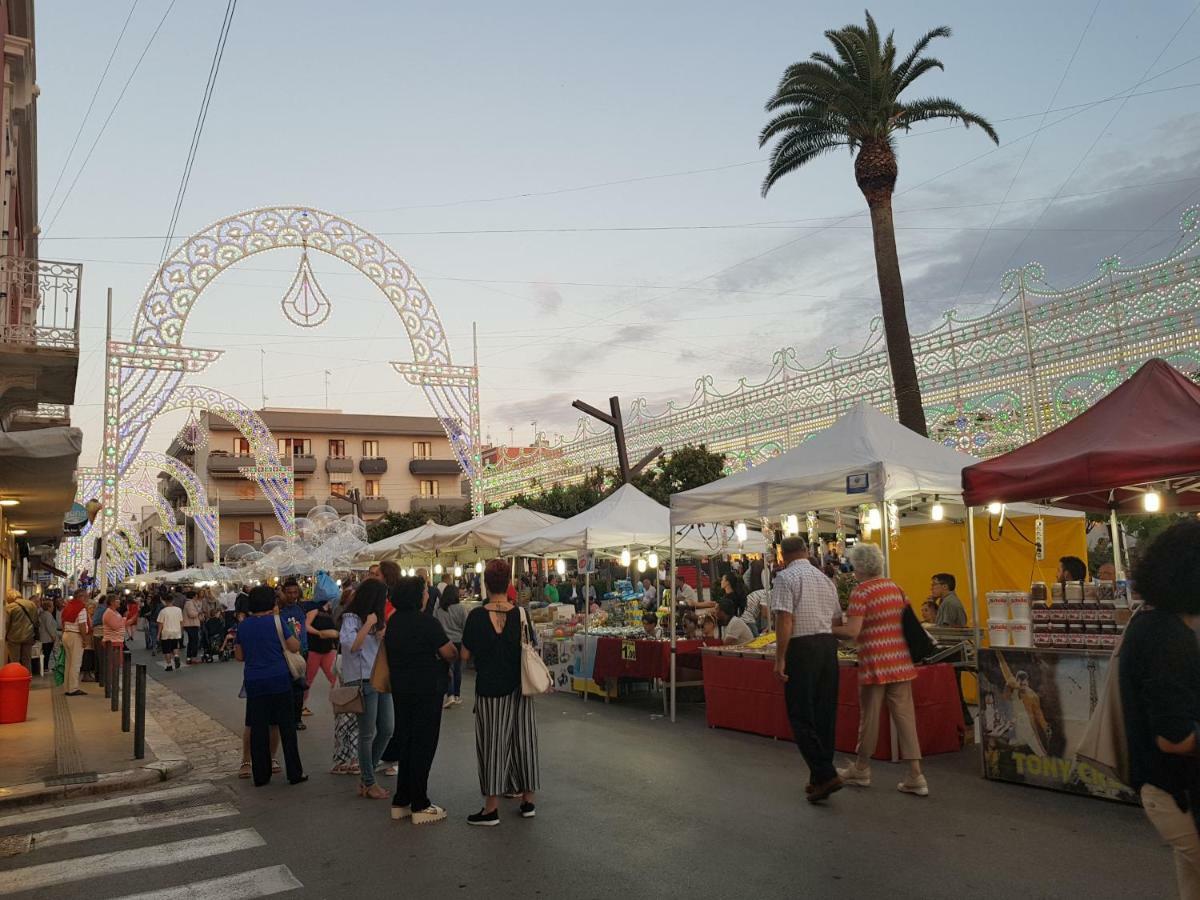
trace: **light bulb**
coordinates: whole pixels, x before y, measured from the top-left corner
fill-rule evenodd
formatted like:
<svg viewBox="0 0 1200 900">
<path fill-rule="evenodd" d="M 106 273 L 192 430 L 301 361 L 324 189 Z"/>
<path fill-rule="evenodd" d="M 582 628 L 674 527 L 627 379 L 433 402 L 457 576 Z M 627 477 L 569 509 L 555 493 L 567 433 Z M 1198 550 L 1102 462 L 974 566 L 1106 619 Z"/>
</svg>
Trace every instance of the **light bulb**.
<svg viewBox="0 0 1200 900">
<path fill-rule="evenodd" d="M 735 526 L 735 535 L 738 542 L 743 543 L 746 541 L 748 532 L 745 522 L 738 522 Z"/>
<path fill-rule="evenodd" d="M 942 521 L 945 516 L 944 506 L 939 502 L 935 502 L 932 506 L 930 512 L 931 519 L 934 521 Z"/>
<path fill-rule="evenodd" d="M 644 573 L 647 569 L 647 563 L 645 559 L 639 557 L 637 564 L 637 568 L 640 573 Z"/>
<path fill-rule="evenodd" d="M 881 529 L 882 521 L 880 510 L 876 507 L 873 507 L 868 511 L 867 521 L 868 529 L 872 531 Z"/>
<path fill-rule="evenodd" d="M 475 565 L 475 572 L 478 574 L 482 574 L 484 567 L 482 561 L 477 561 Z"/>
<path fill-rule="evenodd" d="M 1156 491 L 1150 490 L 1143 495 L 1143 504 L 1144 510 L 1148 513 L 1155 513 L 1161 510 L 1161 495 Z"/>
<path fill-rule="evenodd" d="M 657 571 L 659 564 L 659 558 L 657 552 L 650 552 L 647 559 L 649 566 Z"/>
<path fill-rule="evenodd" d="M 786 517 L 784 531 L 786 536 L 796 536 L 799 532 L 799 527 L 798 516 L 794 514 L 791 514 Z"/>
<path fill-rule="evenodd" d="M 629 549 L 626 548 L 621 551 L 620 562 L 623 567 L 627 567 L 630 565 L 631 557 Z"/>
<path fill-rule="evenodd" d="M 567 566 L 566 565 L 566 560 L 561 558 L 555 561 L 555 571 L 560 576 L 565 575 Z"/>
<path fill-rule="evenodd" d="M 5 499 L 0 499 L 0 507 L 14 507 L 19 505 L 19 501 L 15 499 L 7 498 Z"/>
<path fill-rule="evenodd" d="M 336 580 L 336 584 L 339 588 L 340 587 L 342 586 L 342 582 L 341 578 Z"/>
<path fill-rule="evenodd" d="M 456 578 L 460 578 L 463 572 L 461 564 L 455 564 L 453 571 L 453 576 Z"/>
<path fill-rule="evenodd" d="M 1004 505 L 999 502 L 993 502 L 988 505 L 987 510 L 990 515 L 999 515 L 1002 511 Z"/>
<path fill-rule="evenodd" d="M 434 575 L 441 575 L 444 570 L 442 564 L 438 563 L 434 565 Z"/>
</svg>

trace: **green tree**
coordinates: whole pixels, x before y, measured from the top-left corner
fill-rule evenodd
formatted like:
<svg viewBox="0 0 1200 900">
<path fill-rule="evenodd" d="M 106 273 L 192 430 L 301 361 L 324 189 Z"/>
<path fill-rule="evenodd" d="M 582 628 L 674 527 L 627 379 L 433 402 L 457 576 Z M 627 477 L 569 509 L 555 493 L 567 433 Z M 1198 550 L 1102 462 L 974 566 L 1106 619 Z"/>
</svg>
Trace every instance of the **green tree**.
<svg viewBox="0 0 1200 900">
<path fill-rule="evenodd" d="M 671 495 L 710 483 L 721 478 L 724 474 L 725 458 L 723 454 L 709 451 L 704 443 L 698 446 L 686 445 L 658 459 L 650 471 L 635 477 L 632 484 L 662 505 L 669 505 Z"/>
<path fill-rule="evenodd" d="M 766 110 L 776 114 L 760 132 L 760 147 L 777 138 L 762 189 L 764 197 L 777 180 L 838 147 L 847 147 L 854 155 L 855 178 L 870 211 L 883 322 L 899 421 L 911 430 L 926 436 L 926 422 L 909 332 L 894 230 L 892 198 L 898 175 L 894 133 L 925 121 L 945 119 L 978 126 L 998 144 L 996 131 L 987 121 L 947 98 L 933 97 L 902 102 L 901 96 L 921 75 L 944 67 L 940 60 L 922 55 L 933 39 L 951 36 L 949 27 L 938 27 L 925 34 L 899 62 L 892 32 L 883 40 L 875 21 L 867 12 L 865 28 L 853 24 L 825 32 L 835 55 L 819 52 L 786 68 L 777 90 L 766 104 Z"/>
<path fill-rule="evenodd" d="M 454 525 L 466 520 L 471 515 L 468 508 L 442 505 L 431 511 L 427 510 L 419 512 L 389 512 L 367 526 L 368 541 L 374 542 L 417 528 L 431 520 L 442 525 Z"/>
<path fill-rule="evenodd" d="M 518 494 L 503 506 L 519 506 L 535 511 L 564 518 L 570 518 L 597 504 L 611 493 L 616 486 L 610 473 L 598 467 L 588 474 L 582 482 L 565 486 L 559 482 L 544 490 Z"/>
</svg>

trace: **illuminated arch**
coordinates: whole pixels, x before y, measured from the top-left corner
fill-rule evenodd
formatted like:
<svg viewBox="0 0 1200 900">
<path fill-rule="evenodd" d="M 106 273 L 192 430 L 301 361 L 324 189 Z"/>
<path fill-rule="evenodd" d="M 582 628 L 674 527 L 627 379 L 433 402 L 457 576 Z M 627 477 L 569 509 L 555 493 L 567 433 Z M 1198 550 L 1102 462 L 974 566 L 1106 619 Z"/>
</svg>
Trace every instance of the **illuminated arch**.
<svg viewBox="0 0 1200 900">
<path fill-rule="evenodd" d="M 209 504 L 206 487 L 192 468 L 173 456 L 157 451 L 143 450 L 135 461 L 135 465 L 142 465 L 147 471 L 165 473 L 181 485 L 189 503 L 180 510 L 196 522 L 207 545 L 212 552 L 215 562 L 220 560 L 219 547 L 218 510 Z"/>
</svg>

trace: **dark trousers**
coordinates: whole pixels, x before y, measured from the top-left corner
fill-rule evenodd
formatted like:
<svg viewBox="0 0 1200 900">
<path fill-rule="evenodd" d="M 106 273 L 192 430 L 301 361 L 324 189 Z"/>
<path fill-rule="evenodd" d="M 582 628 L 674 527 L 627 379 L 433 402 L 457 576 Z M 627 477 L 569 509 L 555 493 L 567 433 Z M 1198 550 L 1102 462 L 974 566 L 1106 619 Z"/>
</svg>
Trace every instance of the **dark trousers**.
<svg viewBox="0 0 1200 900">
<path fill-rule="evenodd" d="M 270 747 L 270 730 L 272 726 L 278 727 L 288 782 L 295 782 L 303 776 L 303 769 L 299 753 L 292 704 L 292 691 L 246 698 L 246 721 L 250 728 L 250 750 L 254 785 L 259 786 L 267 784 L 271 778 L 272 761 Z"/>
<path fill-rule="evenodd" d="M 194 659 L 197 655 L 199 649 L 200 627 L 188 626 L 184 628 L 187 642 L 186 649 L 186 656 L 188 660 Z"/>
<path fill-rule="evenodd" d="M 788 716 L 796 743 L 810 770 L 810 784 L 821 784 L 837 776 L 833 763 L 836 723 L 839 673 L 837 659 L 837 640 L 831 634 L 792 637 L 787 646 L 785 696 Z"/>
<path fill-rule="evenodd" d="M 42 671 L 44 673 L 48 672 L 54 644 L 53 640 L 50 642 L 41 642 L 41 651 L 43 660 Z"/>
<path fill-rule="evenodd" d="M 292 686 L 292 702 L 294 718 L 294 722 L 297 726 L 301 724 L 303 719 L 304 699 L 305 694 L 309 686 L 305 678 L 293 679 Z"/>
<path fill-rule="evenodd" d="M 397 785 L 392 802 L 394 806 L 411 806 L 415 812 L 429 807 L 428 786 L 429 773 L 435 756 L 439 739 L 443 697 L 441 693 L 433 696 L 397 694 L 393 692 L 392 697 L 396 723 L 388 750 L 395 750 L 398 768 Z"/>
</svg>

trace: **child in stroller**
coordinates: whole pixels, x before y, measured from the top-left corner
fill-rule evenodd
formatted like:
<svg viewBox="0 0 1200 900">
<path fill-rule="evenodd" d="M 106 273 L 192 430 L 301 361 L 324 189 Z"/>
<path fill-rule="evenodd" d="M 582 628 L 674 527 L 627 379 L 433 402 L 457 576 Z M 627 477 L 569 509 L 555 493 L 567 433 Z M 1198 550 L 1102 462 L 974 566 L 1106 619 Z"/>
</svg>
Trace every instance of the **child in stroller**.
<svg viewBox="0 0 1200 900">
<path fill-rule="evenodd" d="M 232 657 L 232 643 L 228 638 L 228 631 L 225 625 L 223 613 L 218 611 L 213 613 L 204 623 L 202 630 L 202 661 L 208 663 L 218 658 L 223 662 Z"/>
</svg>

